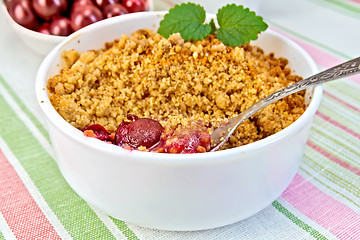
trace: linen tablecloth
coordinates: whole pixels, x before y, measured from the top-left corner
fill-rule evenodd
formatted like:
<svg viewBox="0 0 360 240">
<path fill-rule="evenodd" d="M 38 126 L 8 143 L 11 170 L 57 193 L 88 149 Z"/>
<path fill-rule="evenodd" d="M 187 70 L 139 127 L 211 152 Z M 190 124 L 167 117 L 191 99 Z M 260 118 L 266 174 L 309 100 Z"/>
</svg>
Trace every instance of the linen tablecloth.
<svg viewBox="0 0 360 240">
<path fill-rule="evenodd" d="M 323 100 L 316 115 L 300 168 L 292 182 L 279 198 L 266 208 L 252 217 L 231 225 L 215 229 L 190 232 L 181 232 L 161 231 L 143 228 L 110 217 L 89 205 L 72 190 L 62 176 L 54 160 L 54 156 L 46 129 L 35 98 L 34 85 L 36 71 L 43 57 L 26 48 L 0 14 L 0 191 L 0 239 L 181 239 L 342 239 L 353 240 L 360 239 L 360 77 L 358 76 L 325 84 Z M 360 55 L 360 0 L 267 0 L 256 5 L 257 13 L 263 16 L 270 28 L 292 39 L 303 47 L 314 59 L 321 70 L 327 68 Z M 166 10 L 175 3 L 171 0 L 155 0 L 155 10 Z M 232 2 L 242 4 L 241 0 Z M 249 0 L 250 5 L 256 2 Z M 218 4 L 225 3 L 217 0 Z"/>
</svg>

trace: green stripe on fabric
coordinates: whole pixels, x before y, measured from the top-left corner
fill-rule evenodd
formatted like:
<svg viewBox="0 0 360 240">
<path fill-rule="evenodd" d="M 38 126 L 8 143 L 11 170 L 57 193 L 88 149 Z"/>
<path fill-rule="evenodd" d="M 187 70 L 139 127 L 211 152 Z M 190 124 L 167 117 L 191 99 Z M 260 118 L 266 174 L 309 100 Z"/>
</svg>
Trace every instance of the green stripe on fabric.
<svg viewBox="0 0 360 240">
<path fill-rule="evenodd" d="M 338 13 L 345 14 L 343 15 L 354 17 L 357 19 L 360 17 L 360 7 L 359 7 L 356 5 L 349 2 L 344 1 L 340 0 L 311 0 L 311 2 L 312 2 L 326 8 L 335 10 Z"/>
<path fill-rule="evenodd" d="M 111 218 L 112 220 L 115 224 L 122 232 L 127 239 L 130 240 L 139 240 L 138 238 L 131 230 L 126 224 L 126 223 L 120 220 L 113 218 Z"/>
<path fill-rule="evenodd" d="M 320 42 L 305 36 L 298 33 L 279 24 L 275 22 L 268 19 L 266 19 L 266 23 L 267 22 L 271 25 L 287 33 L 305 41 L 312 44 L 324 49 L 334 54 L 346 59 L 351 59 L 351 57 L 346 55 L 339 51 L 335 49 L 331 48 L 324 44 Z"/>
<path fill-rule="evenodd" d="M 332 140 L 337 141 L 335 138 L 339 139 L 339 136 L 344 136 L 341 138 L 346 139 L 345 143 L 340 142 L 339 144 L 355 154 L 355 155 L 360 156 L 360 142 L 358 137 L 360 137 L 360 126 L 346 125 L 342 125 L 345 123 L 339 120 L 338 122 L 335 118 L 334 115 L 330 115 L 320 109 L 318 109 L 319 115 L 325 115 L 331 117 L 331 122 L 335 123 L 330 123 L 326 118 L 324 119 L 321 117 L 315 117 L 312 131 L 313 130 L 321 133 L 322 136 L 326 136 L 327 140 Z M 359 131 L 359 136 L 355 134 Z M 356 162 L 360 165 L 360 160 Z M 339 127 L 337 127 L 338 125 L 339 123 Z"/>
<path fill-rule="evenodd" d="M 330 119 L 332 119 L 352 130 L 356 132 L 360 133 L 359 129 L 360 117 L 359 113 L 355 112 L 354 110 L 339 102 L 325 95 L 322 100 L 322 104 L 319 107 L 318 111 L 332 118 Z"/>
<path fill-rule="evenodd" d="M 49 136 L 46 130 L 43 126 L 33 114 L 33 113 L 29 111 L 29 110 L 21 100 L 16 94 L 13 90 L 1 76 L 0 77 L 0 83 L 7 91 L 15 101 L 18 105 L 20 108 L 34 124 L 39 130 L 44 137 L 49 141 L 50 141 Z"/>
<path fill-rule="evenodd" d="M 278 202 L 279 201 L 274 201 L 272 204 L 275 208 L 285 216 L 299 227 L 310 234 L 312 236 L 317 239 L 322 240 L 326 240 L 327 238 L 320 233 L 318 231 L 302 221 L 298 218 L 292 213 Z"/>
<path fill-rule="evenodd" d="M 44 149 L 37 140 L 12 110 L 8 105 L 2 96 L 0 96 L 0 134 L 4 140 L 30 177 L 42 196 L 64 227 L 74 239 L 115 239 L 111 233 L 103 223 L 91 209 L 86 202 L 75 193 L 66 182 L 62 176 L 56 164 L 49 154 Z M 13 129 L 17 129 L 18 132 L 14 132 Z"/>
<path fill-rule="evenodd" d="M 349 2 L 344 1 L 340 0 L 322 0 L 330 3 L 331 3 L 348 10 L 358 14 L 360 17 L 360 7 L 359 7 L 356 5 L 354 5 Z"/>
<path fill-rule="evenodd" d="M 339 195 L 356 206 L 360 208 L 360 205 L 348 197 L 344 194 L 338 191 L 331 187 L 327 184 L 323 182 L 318 178 L 314 175 L 313 175 L 305 169 L 304 168 L 300 166 L 300 169 L 313 179 L 317 181 L 319 183 L 333 192 Z"/>
<path fill-rule="evenodd" d="M 314 126 L 310 135 L 309 140 L 315 143 L 319 147 L 335 157 L 343 161 L 356 168 L 360 169 L 360 162 L 358 162 L 358 156 L 360 156 L 360 150 L 355 147 L 345 143 L 338 138 L 337 138 L 328 133 L 330 132 L 322 128 Z M 345 135 L 345 133 L 342 134 Z"/>
<path fill-rule="evenodd" d="M 356 106 L 360 106 L 360 94 L 359 96 L 360 88 L 360 84 L 356 84 L 347 80 L 343 79 L 345 80 L 336 81 L 332 81 L 325 84 L 324 85 L 324 90 L 341 99 L 346 99 L 350 102 Z"/>
<path fill-rule="evenodd" d="M 358 186 L 360 185 L 360 177 L 328 159 L 321 154 L 311 148 L 307 146 L 305 152 L 303 159 L 303 164 L 305 164 L 315 172 L 321 175 L 326 178 L 333 183 L 337 185 L 351 193 L 356 197 L 360 198 L 360 190 Z M 341 176 L 346 176 L 346 179 Z M 315 158 L 317 160 L 311 160 Z"/>
<path fill-rule="evenodd" d="M 0 240 L 5 240 L 5 238 L 2 234 L 0 230 Z"/>
<path fill-rule="evenodd" d="M 337 127 L 331 123 L 319 117 L 315 117 L 313 126 L 312 131 L 316 132 L 320 132 L 320 135 L 327 138 L 326 140 L 327 142 L 335 140 L 332 138 L 338 138 L 338 140 L 340 135 L 343 140 L 343 141 L 337 144 L 342 146 L 351 153 L 352 153 L 356 156 L 360 156 L 360 142 L 358 138 L 351 134 L 345 131 L 350 131 L 350 128 L 343 129 L 339 127 Z M 356 164 L 360 166 L 360 161 L 355 161 Z M 323 112 L 319 110 L 319 113 L 323 114 Z M 329 143 L 327 143 L 333 145 L 333 142 Z M 313 136 L 309 137 L 313 139 Z M 346 158 L 346 155 L 343 157 Z M 338 123 L 341 124 L 341 122 Z M 357 160 L 359 159 L 354 159 Z"/>
<path fill-rule="evenodd" d="M 312 136 L 308 139 L 315 141 L 318 146 L 326 146 L 326 149 L 332 148 L 332 151 L 338 152 L 339 158 L 347 162 L 349 159 L 348 163 L 360 169 L 360 162 L 358 156 L 360 156 L 360 143 L 359 139 L 345 132 L 342 129 L 338 128 L 324 120 L 322 118 L 316 117 L 314 120 L 314 124 L 312 130 Z M 338 136 L 343 136 L 341 141 L 339 140 Z M 313 133 L 319 133 L 320 137 L 317 134 L 313 135 Z M 337 151 L 341 148 L 341 152 Z M 326 140 L 322 139 L 326 138 Z"/>
<path fill-rule="evenodd" d="M 311 135 L 309 138 L 312 142 L 316 142 L 316 145 L 330 154 L 339 159 L 359 169 L 360 169 L 360 164 L 359 159 L 360 153 L 360 149 L 356 147 L 358 145 L 354 139 L 355 146 L 350 144 L 343 139 L 350 139 L 351 135 L 348 136 L 346 133 L 342 132 L 341 135 L 335 136 L 329 132 L 334 130 L 327 130 L 321 127 L 313 126 Z M 343 135 L 342 140 L 337 137 Z M 318 122 L 317 118 L 314 122 Z"/>
</svg>

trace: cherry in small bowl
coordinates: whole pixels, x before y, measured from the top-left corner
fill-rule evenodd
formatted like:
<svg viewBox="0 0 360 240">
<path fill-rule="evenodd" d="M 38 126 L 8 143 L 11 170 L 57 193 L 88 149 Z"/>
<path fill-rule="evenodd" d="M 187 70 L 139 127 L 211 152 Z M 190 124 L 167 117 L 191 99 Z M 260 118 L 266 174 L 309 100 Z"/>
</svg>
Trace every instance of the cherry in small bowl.
<svg viewBox="0 0 360 240">
<path fill-rule="evenodd" d="M 126 7 L 117 0 L 74 0 L 3 0 L 0 7 L 6 19 L 19 37 L 26 46 L 35 52 L 43 56 L 50 52 L 51 49 L 65 39 L 65 37 L 81 28 L 103 19 L 126 14 L 130 12 Z M 149 11 L 153 10 L 153 0 L 139 0 L 144 1 L 145 7 L 144 11 Z M 136 10 L 143 10 L 141 7 Z"/>
<path fill-rule="evenodd" d="M 66 0 L 32 0 L 32 6 L 34 11 L 38 16 L 47 21 L 50 21 L 53 17 L 57 16 L 66 11 L 68 3 Z"/>
<path fill-rule="evenodd" d="M 61 36 L 50 35 L 50 23 L 44 24 L 29 24 L 32 26 L 38 26 L 38 32 L 29 29 L 21 25 L 12 18 L 7 10 L 6 6 L 3 4 L 0 9 L 4 14 L 6 19 L 15 32 L 24 44 L 26 46 L 33 51 L 38 54 L 42 56 L 46 55 L 51 49 L 65 39 L 65 37 Z"/>
</svg>

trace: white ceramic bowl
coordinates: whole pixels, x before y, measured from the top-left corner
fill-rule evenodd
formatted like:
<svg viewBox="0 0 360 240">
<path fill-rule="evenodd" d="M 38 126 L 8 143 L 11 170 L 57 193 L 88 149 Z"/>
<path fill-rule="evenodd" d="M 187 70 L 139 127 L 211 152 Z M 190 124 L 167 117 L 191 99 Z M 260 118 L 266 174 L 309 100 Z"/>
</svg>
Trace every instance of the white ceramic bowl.
<svg viewBox="0 0 360 240">
<path fill-rule="evenodd" d="M 253 215 L 271 204 L 288 186 L 296 173 L 301 160 L 313 118 L 322 96 L 322 86 L 317 86 L 312 93 L 312 100 L 304 114 L 295 122 L 284 130 L 262 140 L 240 147 L 216 152 L 180 155 L 176 154 L 153 153 L 137 151 L 131 151 L 87 137 L 64 120 L 54 109 L 49 101 L 46 89 L 47 79 L 58 72 L 61 66 L 60 55 L 63 50 L 74 49 L 81 52 L 92 49 L 102 48 L 104 44 L 124 34 L 129 34 L 140 28 L 156 29 L 164 13 L 149 12 L 128 15 L 99 22 L 78 31 L 53 49 L 43 61 L 38 71 L 36 82 L 36 91 L 38 102 L 47 120 L 48 128 L 56 155 L 56 161 L 64 177 L 75 191 L 90 204 L 112 216 L 130 223 L 152 228 L 168 230 L 196 230 L 213 228 L 233 223 Z M 277 56 L 288 57 L 291 66 L 297 74 L 308 76 L 317 72 L 316 64 L 305 51 L 293 42 L 268 29 L 255 43 L 260 46 L 267 52 L 275 52 Z"/>
<path fill-rule="evenodd" d="M 51 49 L 55 47 L 55 46 L 66 38 L 66 37 L 61 36 L 49 35 L 37 32 L 26 28 L 20 25 L 14 21 L 8 12 L 3 0 L 1 0 L 1 10 L 7 20 L 24 44 L 35 52 L 39 54 L 44 56 L 49 53 Z M 153 4 L 153 0 L 147 0 L 147 4 L 146 8 L 148 11 L 152 11 L 154 7 Z"/>
</svg>

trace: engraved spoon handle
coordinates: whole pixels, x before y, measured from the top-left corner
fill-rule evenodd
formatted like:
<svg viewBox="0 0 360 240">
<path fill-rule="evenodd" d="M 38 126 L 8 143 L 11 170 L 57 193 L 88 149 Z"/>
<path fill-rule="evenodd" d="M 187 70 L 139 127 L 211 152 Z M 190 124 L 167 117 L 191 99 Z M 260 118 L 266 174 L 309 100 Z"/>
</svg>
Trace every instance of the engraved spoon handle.
<svg viewBox="0 0 360 240">
<path fill-rule="evenodd" d="M 217 128 L 213 130 L 211 137 L 212 143 L 212 147 L 211 151 L 215 151 L 219 149 L 229 138 L 240 124 L 258 111 L 270 104 L 289 95 L 315 85 L 321 84 L 330 81 L 339 79 L 360 73 L 360 57 L 356 58 L 323 71 L 308 78 L 307 78 L 271 94 L 261 100 L 245 110 L 238 115 L 230 119 L 228 123 Z"/>
</svg>

